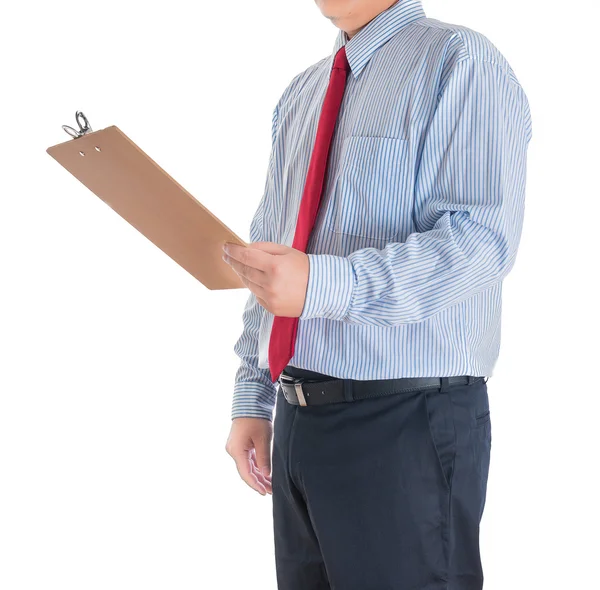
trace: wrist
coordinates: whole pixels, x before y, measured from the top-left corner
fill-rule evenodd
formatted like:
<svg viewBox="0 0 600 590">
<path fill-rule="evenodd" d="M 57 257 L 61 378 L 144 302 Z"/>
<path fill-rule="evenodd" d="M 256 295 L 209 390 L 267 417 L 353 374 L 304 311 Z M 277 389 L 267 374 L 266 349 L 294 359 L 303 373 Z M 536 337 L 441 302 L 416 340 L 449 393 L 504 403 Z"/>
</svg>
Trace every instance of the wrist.
<svg viewBox="0 0 600 590">
<path fill-rule="evenodd" d="M 309 266 L 309 273 L 306 294 L 303 309 L 298 319 L 311 319 L 321 317 L 336 320 L 343 320 L 349 309 L 355 284 L 355 273 L 351 262 L 348 258 L 326 254 L 308 254 Z"/>
</svg>

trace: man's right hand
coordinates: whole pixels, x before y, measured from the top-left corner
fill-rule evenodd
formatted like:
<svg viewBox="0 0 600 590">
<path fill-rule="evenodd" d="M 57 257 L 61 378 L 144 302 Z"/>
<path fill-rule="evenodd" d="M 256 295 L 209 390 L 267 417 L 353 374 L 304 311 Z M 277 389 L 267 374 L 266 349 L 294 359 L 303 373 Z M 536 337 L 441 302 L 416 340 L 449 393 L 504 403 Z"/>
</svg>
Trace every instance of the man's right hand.
<svg viewBox="0 0 600 590">
<path fill-rule="evenodd" d="M 240 417 L 232 420 L 232 425 L 225 449 L 234 460 L 240 477 L 252 488 L 263 495 L 272 494 L 271 475 L 271 451 L 272 425 L 271 421 L 262 418 Z"/>
</svg>

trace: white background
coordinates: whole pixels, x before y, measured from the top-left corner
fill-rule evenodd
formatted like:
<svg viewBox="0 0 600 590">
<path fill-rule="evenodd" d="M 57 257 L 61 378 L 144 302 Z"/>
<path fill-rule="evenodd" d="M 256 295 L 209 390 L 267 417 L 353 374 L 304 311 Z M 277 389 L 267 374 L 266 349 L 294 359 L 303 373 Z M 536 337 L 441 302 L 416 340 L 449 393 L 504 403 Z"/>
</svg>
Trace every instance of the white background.
<svg viewBox="0 0 600 590">
<path fill-rule="evenodd" d="M 74 123 L 74 112 L 81 108 L 96 130 L 115 123 L 185 187 L 245 239 L 265 183 L 273 107 L 293 76 L 331 52 L 337 31 L 310 0 L 201 2 L 58 2 L 10 3 L 0 21 L 1 76 L 0 215 L 1 296 L 0 327 L 0 589 L 5 590 L 131 590 L 220 588 L 275 589 L 270 496 L 262 497 L 241 482 L 224 446 L 229 429 L 232 388 L 238 360 L 233 351 L 248 291 L 209 292 L 47 156 L 46 147 L 69 139 L 59 126 Z M 529 153 L 526 221 L 517 264 L 505 282 L 502 352 L 489 386 L 493 441 L 488 497 L 480 535 L 487 590 L 592 588 L 597 582 L 598 526 L 598 377 L 597 248 L 599 133 L 596 82 L 598 72 L 597 5 L 590 1 L 570 3 L 512 0 L 424 0 L 426 15 L 482 31 L 506 55 L 530 100 L 534 134 Z"/>
</svg>

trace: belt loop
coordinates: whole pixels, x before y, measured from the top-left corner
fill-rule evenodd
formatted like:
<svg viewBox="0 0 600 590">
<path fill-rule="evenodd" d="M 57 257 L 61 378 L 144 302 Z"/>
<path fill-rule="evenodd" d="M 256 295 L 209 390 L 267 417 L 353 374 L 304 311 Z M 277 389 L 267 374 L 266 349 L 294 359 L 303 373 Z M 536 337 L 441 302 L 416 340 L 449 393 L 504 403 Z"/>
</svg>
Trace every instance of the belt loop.
<svg viewBox="0 0 600 590">
<path fill-rule="evenodd" d="M 440 380 L 440 393 L 444 393 L 448 391 L 449 389 L 449 378 L 447 377 L 441 377 Z"/>
<path fill-rule="evenodd" d="M 467 378 L 467 385 L 471 386 L 474 381 L 475 381 L 475 377 L 470 375 L 468 375 Z"/>
<path fill-rule="evenodd" d="M 352 388 L 353 382 L 352 384 L 352 379 L 343 379 L 343 393 L 345 402 L 349 402 L 353 401 L 353 393 Z"/>
</svg>

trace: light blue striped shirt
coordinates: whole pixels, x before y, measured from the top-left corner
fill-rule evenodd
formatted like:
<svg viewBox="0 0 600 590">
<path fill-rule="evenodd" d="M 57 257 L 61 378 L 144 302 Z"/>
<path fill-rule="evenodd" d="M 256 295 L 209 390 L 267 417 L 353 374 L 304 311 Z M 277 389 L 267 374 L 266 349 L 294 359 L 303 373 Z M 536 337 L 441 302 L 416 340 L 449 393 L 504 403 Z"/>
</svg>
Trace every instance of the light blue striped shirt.
<svg viewBox="0 0 600 590">
<path fill-rule="evenodd" d="M 335 53 L 344 44 L 351 70 L 336 125 L 320 209 L 308 246 L 309 276 L 305 303 L 299 322 L 294 355 L 288 364 L 341 378 L 364 379 L 460 375 L 491 376 L 499 352 L 502 281 L 514 264 L 523 222 L 527 148 L 531 135 L 531 118 L 527 97 L 506 59 L 485 36 L 473 30 L 426 17 L 420 0 L 401 0 L 372 20 L 349 40 L 340 29 L 332 53 L 294 77 L 279 99 L 273 114 L 272 147 L 265 189 L 250 226 L 250 241 L 270 241 L 291 246 L 318 121 Z M 243 331 L 234 348 L 241 361 L 235 377 L 232 417 L 251 416 L 271 419 L 278 384 L 271 381 L 268 368 L 268 346 L 273 315 L 262 307 L 251 292 L 243 312 Z"/>
</svg>

